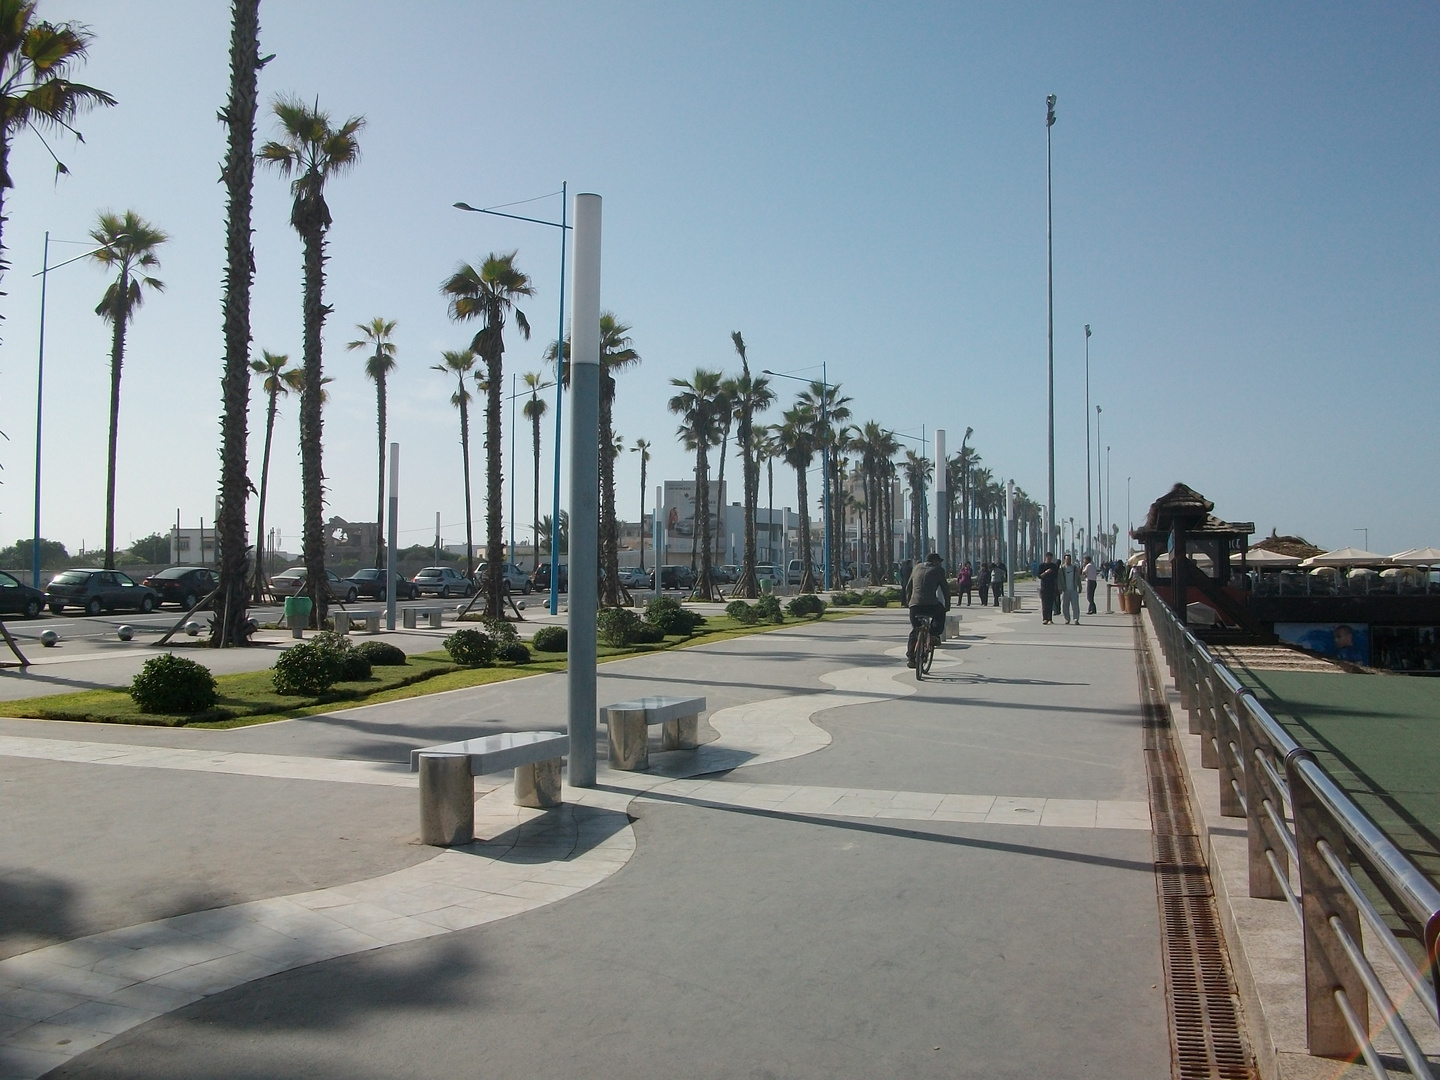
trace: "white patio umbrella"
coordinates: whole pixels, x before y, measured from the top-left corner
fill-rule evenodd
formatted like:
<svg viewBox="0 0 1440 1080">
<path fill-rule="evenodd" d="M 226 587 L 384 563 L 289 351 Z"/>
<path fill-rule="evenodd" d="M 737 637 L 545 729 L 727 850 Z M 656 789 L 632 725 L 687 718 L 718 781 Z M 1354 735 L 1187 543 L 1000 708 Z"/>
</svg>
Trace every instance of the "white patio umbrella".
<svg viewBox="0 0 1440 1080">
<path fill-rule="evenodd" d="M 1252 568 L 1262 570 L 1292 568 L 1300 565 L 1301 561 L 1300 557 L 1270 551 L 1266 549 L 1250 549 L 1246 554 L 1247 564 Z M 1237 552 L 1230 556 L 1232 564 L 1238 565 L 1241 560 L 1241 553 Z"/>
<path fill-rule="evenodd" d="M 1419 567 L 1435 566 L 1440 567 L 1440 549 L 1432 547 L 1412 549 L 1391 556 L 1388 561 L 1393 565 Z"/>
<path fill-rule="evenodd" d="M 1389 563 L 1388 557 L 1380 554 L 1352 547 L 1347 547 L 1311 557 L 1299 563 L 1303 567 L 1335 567 L 1339 568 L 1363 566 L 1383 566 Z"/>
</svg>

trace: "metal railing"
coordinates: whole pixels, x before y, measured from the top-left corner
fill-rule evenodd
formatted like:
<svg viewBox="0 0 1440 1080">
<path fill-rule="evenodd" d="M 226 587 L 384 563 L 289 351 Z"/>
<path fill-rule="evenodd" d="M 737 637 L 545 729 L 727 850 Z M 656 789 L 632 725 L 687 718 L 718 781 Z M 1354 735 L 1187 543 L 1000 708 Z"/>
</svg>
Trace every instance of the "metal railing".
<svg viewBox="0 0 1440 1080">
<path fill-rule="evenodd" d="M 1381 946 L 1439 1030 L 1437 940 L 1440 936 L 1440 889 L 1389 839 L 1317 762 L 1187 627 L 1147 582 L 1140 589 L 1188 718 L 1189 732 L 1201 736 L 1201 767 L 1218 770 L 1221 814 L 1247 820 L 1249 896 L 1287 902 L 1299 921 L 1303 934 L 1307 1045 L 1311 1055 L 1364 1060 L 1378 1078 L 1389 1075 L 1370 1037 L 1369 1011 L 1376 1008 L 1413 1075 L 1433 1080 L 1436 1075 L 1362 947 L 1362 940 Z M 1423 948 L 1424 960 L 1418 965 L 1351 869 L 1358 865 L 1404 933 Z M 1292 886 L 1291 866 L 1298 866 L 1298 891 Z"/>
</svg>

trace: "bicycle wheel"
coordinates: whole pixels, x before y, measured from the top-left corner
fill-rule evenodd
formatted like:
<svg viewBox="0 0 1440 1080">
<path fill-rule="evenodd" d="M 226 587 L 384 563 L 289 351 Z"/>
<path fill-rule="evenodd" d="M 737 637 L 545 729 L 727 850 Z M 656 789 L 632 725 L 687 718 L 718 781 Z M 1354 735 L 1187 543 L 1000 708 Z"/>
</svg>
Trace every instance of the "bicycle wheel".
<svg viewBox="0 0 1440 1080">
<path fill-rule="evenodd" d="M 932 647 L 928 628 L 922 628 L 917 638 L 915 653 L 915 663 L 914 668 L 916 680 L 922 682 L 925 671 L 929 668 L 929 657 Z"/>
<path fill-rule="evenodd" d="M 935 638 L 931 635 L 927 633 L 925 643 L 926 647 L 921 660 L 923 667 L 923 673 L 929 675 L 935 652 Z M 920 665 L 917 665 L 917 670 L 920 670 Z"/>
</svg>

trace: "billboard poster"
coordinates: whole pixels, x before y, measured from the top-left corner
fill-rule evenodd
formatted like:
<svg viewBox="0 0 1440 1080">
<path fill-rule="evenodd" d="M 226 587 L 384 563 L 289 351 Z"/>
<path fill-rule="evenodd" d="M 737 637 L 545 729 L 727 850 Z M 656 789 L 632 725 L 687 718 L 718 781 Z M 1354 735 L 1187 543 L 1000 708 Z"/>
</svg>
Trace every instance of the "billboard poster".
<svg viewBox="0 0 1440 1080">
<path fill-rule="evenodd" d="M 696 551 L 697 533 L 696 484 L 692 481 L 667 481 L 663 484 L 663 524 L 665 529 L 667 559 L 673 562 L 676 556 L 689 556 Z M 719 507 L 724 506 L 724 486 L 712 480 L 709 486 L 711 545 L 713 554 L 723 551 L 724 543 L 719 522 Z"/>
<path fill-rule="evenodd" d="M 1366 666 L 1371 665 L 1370 628 L 1368 624 L 1350 623 L 1275 623 L 1275 632 L 1281 640 L 1319 654 Z"/>
</svg>

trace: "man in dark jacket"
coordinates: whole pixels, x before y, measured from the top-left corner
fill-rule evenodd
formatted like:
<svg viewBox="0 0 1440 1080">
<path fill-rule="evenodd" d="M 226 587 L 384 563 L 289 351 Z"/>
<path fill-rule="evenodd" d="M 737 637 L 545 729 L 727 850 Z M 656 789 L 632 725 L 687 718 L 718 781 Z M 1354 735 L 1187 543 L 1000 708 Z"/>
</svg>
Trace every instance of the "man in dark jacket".
<svg viewBox="0 0 1440 1080">
<path fill-rule="evenodd" d="M 1040 590 L 1042 614 L 1042 623 L 1051 624 L 1054 611 L 1058 608 L 1059 586 L 1059 566 L 1054 561 L 1053 552 L 1046 552 L 1045 559 L 1038 567 L 1037 574 Z"/>
<path fill-rule="evenodd" d="M 928 620 L 931 634 L 938 639 L 943 634 L 945 613 L 951 604 L 946 576 L 940 556 L 936 553 L 930 553 L 924 562 L 915 567 L 902 589 L 902 603 L 909 608 L 912 629 L 907 644 L 907 667 L 915 667 L 915 652 L 919 628 Z"/>
</svg>

